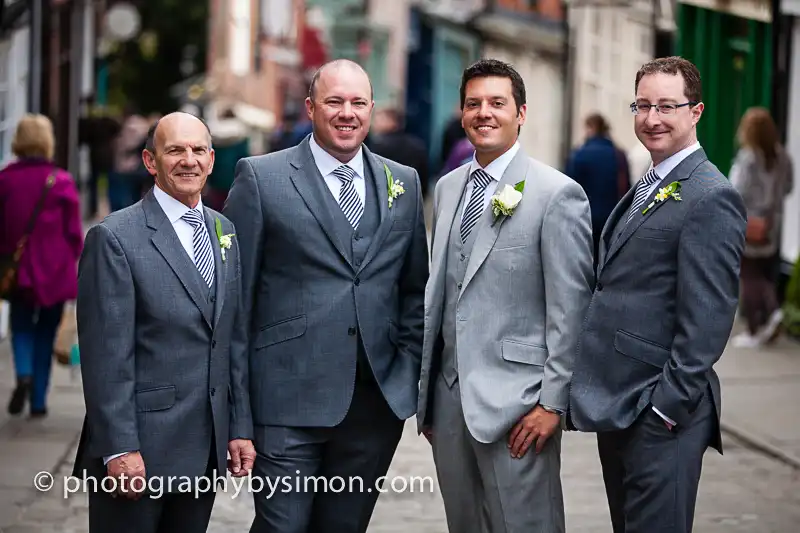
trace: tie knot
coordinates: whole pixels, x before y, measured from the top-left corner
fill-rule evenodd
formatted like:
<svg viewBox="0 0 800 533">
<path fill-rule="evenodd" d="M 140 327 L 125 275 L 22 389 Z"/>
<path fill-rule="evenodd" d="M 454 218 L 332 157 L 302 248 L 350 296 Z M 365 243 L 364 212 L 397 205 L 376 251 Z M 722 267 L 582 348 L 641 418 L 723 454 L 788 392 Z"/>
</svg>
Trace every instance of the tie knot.
<svg viewBox="0 0 800 533">
<path fill-rule="evenodd" d="M 352 168 L 347 165 L 342 165 L 333 171 L 334 175 L 338 177 L 343 183 L 349 183 L 353 181 L 355 177 L 356 173 Z"/>
<path fill-rule="evenodd" d="M 195 209 L 191 209 L 184 213 L 181 218 L 195 228 L 203 224 L 203 219 L 201 213 Z"/>
<path fill-rule="evenodd" d="M 477 169 L 473 174 L 473 179 L 475 183 L 475 187 L 486 188 L 493 178 L 486 172 L 481 169 Z"/>
<path fill-rule="evenodd" d="M 643 178 L 644 183 L 647 185 L 651 185 L 658 181 L 660 178 L 654 169 L 650 169 L 645 175 Z"/>
</svg>

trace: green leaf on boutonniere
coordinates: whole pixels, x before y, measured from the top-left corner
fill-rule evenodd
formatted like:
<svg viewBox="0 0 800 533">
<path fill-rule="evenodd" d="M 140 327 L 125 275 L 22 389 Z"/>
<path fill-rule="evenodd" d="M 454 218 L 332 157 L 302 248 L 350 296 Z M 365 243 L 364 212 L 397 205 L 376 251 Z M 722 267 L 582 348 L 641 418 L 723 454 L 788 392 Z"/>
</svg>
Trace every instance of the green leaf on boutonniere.
<svg viewBox="0 0 800 533">
<path fill-rule="evenodd" d="M 524 191 L 525 184 L 525 180 L 523 180 L 514 185 L 514 189 L 521 193 Z"/>
<path fill-rule="evenodd" d="M 218 240 L 221 239 L 222 235 L 223 235 L 221 222 L 219 218 L 215 218 L 215 228 L 218 239 Z"/>
</svg>

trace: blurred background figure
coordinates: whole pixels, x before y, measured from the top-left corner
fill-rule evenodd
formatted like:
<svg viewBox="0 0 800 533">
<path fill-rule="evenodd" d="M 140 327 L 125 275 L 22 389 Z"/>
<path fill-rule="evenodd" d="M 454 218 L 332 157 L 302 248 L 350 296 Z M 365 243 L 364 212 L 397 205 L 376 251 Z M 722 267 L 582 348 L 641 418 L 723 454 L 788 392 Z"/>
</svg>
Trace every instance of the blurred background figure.
<svg viewBox="0 0 800 533">
<path fill-rule="evenodd" d="M 113 168 L 109 175 L 108 183 L 109 205 L 112 212 L 125 208 L 135 203 L 140 199 L 144 181 L 149 179 L 149 175 L 145 170 L 142 159 L 142 150 L 145 144 L 151 121 L 135 112 L 129 107 L 122 122 L 121 129 L 113 144 Z"/>
<path fill-rule="evenodd" d="M 89 163 L 87 187 L 88 187 L 88 205 L 84 211 L 84 216 L 88 219 L 94 219 L 99 213 L 98 184 L 102 175 L 108 176 L 113 168 L 113 143 L 120 131 L 120 123 L 103 109 L 95 105 L 94 97 L 90 96 L 85 99 L 86 115 L 79 119 L 79 142 L 86 145 L 88 149 Z"/>
<path fill-rule="evenodd" d="M 84 245 L 78 192 L 70 174 L 56 167 L 52 161 L 55 143 L 52 123 L 43 115 L 26 115 L 19 122 L 12 143 L 12 150 L 17 159 L 0 171 L 0 197 L 3 206 L 0 212 L 0 254 L 11 254 L 24 236 L 28 235 L 18 267 L 17 288 L 10 301 L 11 344 L 17 381 L 8 405 L 8 412 L 13 415 L 20 414 L 29 400 L 31 418 L 47 415 L 46 401 L 56 332 L 61 320 L 64 303 L 77 297 L 77 263 Z M 44 195 L 41 210 L 36 207 Z M 28 227 L 32 220 L 33 226 L 29 234 Z"/>
<path fill-rule="evenodd" d="M 628 191 L 631 185 L 628 161 L 624 153 L 616 147 L 610 137 L 610 128 L 604 116 L 594 113 L 585 118 L 585 142 L 571 154 L 565 173 L 581 185 L 586 193 L 590 203 L 594 246 L 594 264 L 597 265 L 600 236 L 607 219 L 616 205 Z"/>
<path fill-rule="evenodd" d="M 441 154 L 440 163 L 442 167 L 438 175 L 443 176 L 451 170 L 461 165 L 458 164 L 446 171 L 451 161 L 451 157 L 457 145 L 464 146 L 462 141 L 466 139 L 466 134 L 462 125 L 462 114 L 460 104 L 453 109 L 453 115 L 445 125 L 442 140 Z"/>
<path fill-rule="evenodd" d="M 440 176 L 444 176 L 451 171 L 472 160 L 475 152 L 474 146 L 471 143 L 468 138 L 459 139 L 452 148 L 442 170 L 440 172 Z"/>
<path fill-rule="evenodd" d="M 203 201 L 211 208 L 221 212 L 234 178 L 236 165 L 240 159 L 250 156 L 250 141 L 246 126 L 236 118 L 236 115 L 232 109 L 227 109 L 220 114 L 220 119 L 209 124 L 212 135 L 212 147 L 215 153 L 215 159 L 212 173 L 209 175 Z"/>
<path fill-rule="evenodd" d="M 774 263 L 780 241 L 784 199 L 791 191 L 793 184 L 792 161 L 781 144 L 776 126 L 767 109 L 754 106 L 742 116 L 736 138 L 740 146 L 730 173 L 731 182 L 744 198 L 748 219 L 745 249 L 741 267 L 741 309 L 747 324 L 747 330 L 733 338 L 734 345 L 740 347 L 757 347 L 769 342 L 777 336 L 783 315 L 778 302 L 774 272 Z"/>
<path fill-rule="evenodd" d="M 413 135 L 404 132 L 404 120 L 400 109 L 388 107 L 376 110 L 373 119 L 368 141 L 368 147 L 377 154 L 399 163 L 415 169 L 419 176 L 423 197 L 427 198 L 430 184 L 428 160 L 428 153 L 425 145 L 422 140 Z"/>
</svg>

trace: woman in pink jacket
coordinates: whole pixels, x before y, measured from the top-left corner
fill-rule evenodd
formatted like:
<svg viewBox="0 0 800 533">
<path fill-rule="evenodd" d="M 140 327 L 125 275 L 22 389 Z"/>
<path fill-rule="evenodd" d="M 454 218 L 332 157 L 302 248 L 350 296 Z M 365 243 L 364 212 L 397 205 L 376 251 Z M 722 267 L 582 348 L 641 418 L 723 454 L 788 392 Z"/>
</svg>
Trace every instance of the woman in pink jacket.
<svg viewBox="0 0 800 533">
<path fill-rule="evenodd" d="M 0 172 L 0 254 L 12 253 L 23 236 L 50 177 L 53 185 L 47 190 L 43 206 L 36 219 L 19 262 L 16 290 L 10 301 L 10 319 L 11 339 L 17 382 L 8 405 L 9 414 L 20 414 L 29 400 L 31 418 L 47 415 L 46 399 L 50 376 L 54 342 L 63 311 L 64 303 L 77 297 L 77 262 L 84 245 L 78 192 L 70 174 L 56 167 L 52 161 L 55 143 L 52 123 L 43 115 L 26 115 L 18 124 L 12 144 L 12 150 L 17 159 Z"/>
</svg>

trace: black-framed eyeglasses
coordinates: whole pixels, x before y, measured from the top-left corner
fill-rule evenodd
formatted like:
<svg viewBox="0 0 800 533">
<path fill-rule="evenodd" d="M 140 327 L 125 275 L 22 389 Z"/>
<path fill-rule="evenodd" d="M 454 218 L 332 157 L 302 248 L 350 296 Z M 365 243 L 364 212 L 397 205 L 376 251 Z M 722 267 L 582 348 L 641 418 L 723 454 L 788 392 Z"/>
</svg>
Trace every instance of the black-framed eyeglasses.
<svg viewBox="0 0 800 533">
<path fill-rule="evenodd" d="M 677 109 L 686 106 L 692 106 L 697 105 L 698 102 L 691 101 L 681 104 L 656 104 L 634 103 L 630 104 L 630 110 L 635 116 L 641 113 L 648 114 L 651 108 L 655 108 L 658 113 L 662 115 L 671 115 L 675 113 Z"/>
</svg>

